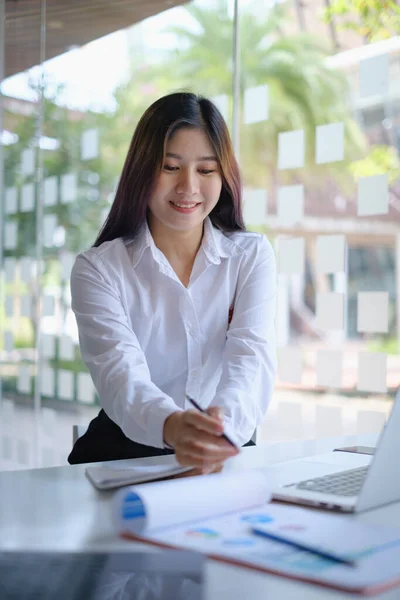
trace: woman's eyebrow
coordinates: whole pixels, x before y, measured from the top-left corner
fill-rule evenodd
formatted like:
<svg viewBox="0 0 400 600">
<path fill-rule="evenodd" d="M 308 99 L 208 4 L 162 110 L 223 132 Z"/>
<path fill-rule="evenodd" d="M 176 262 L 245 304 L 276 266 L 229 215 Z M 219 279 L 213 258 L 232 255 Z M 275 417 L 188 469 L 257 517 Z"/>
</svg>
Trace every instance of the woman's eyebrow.
<svg viewBox="0 0 400 600">
<path fill-rule="evenodd" d="M 199 157 L 196 159 L 198 162 L 203 161 L 217 161 L 217 157 L 212 155 L 208 156 L 203 156 Z M 166 157 L 173 158 L 180 160 L 182 160 L 183 157 L 180 155 L 175 153 L 167 152 L 166 155 Z"/>
</svg>

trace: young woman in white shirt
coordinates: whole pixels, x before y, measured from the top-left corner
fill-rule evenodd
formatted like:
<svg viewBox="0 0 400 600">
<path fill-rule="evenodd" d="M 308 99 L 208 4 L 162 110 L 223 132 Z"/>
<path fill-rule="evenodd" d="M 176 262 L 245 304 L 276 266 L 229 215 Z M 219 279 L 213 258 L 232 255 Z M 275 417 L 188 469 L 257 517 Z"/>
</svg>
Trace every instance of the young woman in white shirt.
<svg viewBox="0 0 400 600">
<path fill-rule="evenodd" d="M 176 93 L 161 98 L 148 108 L 136 127 L 109 215 L 93 247 L 78 256 L 71 277 L 72 305 L 77 320 L 82 358 L 90 371 L 103 408 L 83 436 L 77 441 L 69 457 L 71 463 L 152 456 L 175 452 L 178 462 L 209 472 L 238 452 L 220 435 L 224 429 L 241 445 L 246 445 L 265 415 L 271 397 L 276 367 L 274 324 L 276 282 L 274 253 L 265 236 L 245 231 L 242 213 L 242 191 L 240 174 L 224 119 L 211 101 L 191 93 Z M 208 414 L 202 413 L 193 408 L 187 397 L 193 398 Z"/>
</svg>

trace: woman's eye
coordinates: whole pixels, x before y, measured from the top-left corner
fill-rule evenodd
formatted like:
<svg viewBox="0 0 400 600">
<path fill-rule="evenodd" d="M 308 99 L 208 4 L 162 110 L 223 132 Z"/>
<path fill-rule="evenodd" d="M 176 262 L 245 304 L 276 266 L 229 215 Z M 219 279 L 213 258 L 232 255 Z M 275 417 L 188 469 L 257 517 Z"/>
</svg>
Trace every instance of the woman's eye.
<svg viewBox="0 0 400 600">
<path fill-rule="evenodd" d="M 164 170 L 171 172 L 178 170 L 178 167 L 177 167 L 170 165 L 164 165 Z"/>
<path fill-rule="evenodd" d="M 203 174 L 207 175 L 212 173 L 216 171 L 215 170 L 209 169 L 202 169 L 199 171 Z"/>
</svg>

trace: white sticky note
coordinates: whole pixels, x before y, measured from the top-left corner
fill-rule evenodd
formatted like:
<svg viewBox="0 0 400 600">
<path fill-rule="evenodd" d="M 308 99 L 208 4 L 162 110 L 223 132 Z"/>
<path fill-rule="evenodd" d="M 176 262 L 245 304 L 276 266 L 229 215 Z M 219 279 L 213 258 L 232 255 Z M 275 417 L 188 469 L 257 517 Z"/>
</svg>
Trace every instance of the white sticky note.
<svg viewBox="0 0 400 600">
<path fill-rule="evenodd" d="M 45 178 L 44 183 L 44 206 L 53 206 L 57 204 L 58 196 L 58 182 L 56 176 Z"/>
<path fill-rule="evenodd" d="M 292 185 L 288 186 L 282 186 L 278 188 L 277 203 L 277 215 L 280 223 L 287 226 L 294 225 L 302 221 L 304 214 L 304 189 L 303 185 Z"/>
<path fill-rule="evenodd" d="M 41 344 L 42 356 L 47 359 L 49 359 L 54 358 L 55 354 L 55 336 L 51 334 L 43 334 L 41 337 Z"/>
<path fill-rule="evenodd" d="M 324 164 L 344 160 L 344 122 L 317 126 L 316 131 L 316 164 Z"/>
<path fill-rule="evenodd" d="M 81 140 L 81 160 L 89 160 L 93 159 L 97 157 L 99 153 L 99 136 L 98 129 L 90 129 L 85 131 L 82 135 Z"/>
<path fill-rule="evenodd" d="M 298 274 L 304 272 L 305 260 L 305 240 L 301 237 L 294 237 L 296 238 L 281 239 L 279 240 L 278 249 L 278 268 L 280 273 L 291 274 Z"/>
<path fill-rule="evenodd" d="M 212 98 L 212 101 L 216 106 L 221 113 L 225 121 L 227 121 L 228 117 L 228 112 L 229 108 L 228 101 L 228 97 L 226 94 L 222 94 Z"/>
<path fill-rule="evenodd" d="M 22 257 L 20 261 L 20 279 L 27 283 L 31 282 L 35 274 L 35 264 L 31 258 L 27 257 Z"/>
<path fill-rule="evenodd" d="M 375 95 L 383 96 L 387 94 L 389 89 L 389 59 L 388 54 L 379 54 L 379 55 L 360 60 L 359 67 L 359 93 L 361 98 L 363 98 Z"/>
<path fill-rule="evenodd" d="M 316 245 L 316 272 L 328 274 L 330 273 L 345 272 L 346 253 L 346 239 L 344 235 L 339 234 L 337 235 L 323 235 L 317 236 Z"/>
<path fill-rule="evenodd" d="M 19 366 L 17 384 L 17 389 L 20 393 L 29 394 L 31 393 L 31 382 L 30 373 L 28 365 L 23 364 Z"/>
<path fill-rule="evenodd" d="M 262 225 L 266 223 L 267 203 L 267 191 L 263 189 L 245 189 L 243 196 L 243 210 L 245 223 L 249 225 Z"/>
<path fill-rule="evenodd" d="M 21 152 L 21 171 L 24 176 L 32 175 L 34 173 L 35 165 L 35 158 L 34 149 L 30 148 L 27 148 Z"/>
<path fill-rule="evenodd" d="M 7 296 L 6 295 L 4 309 L 5 307 L 5 315 L 10 318 L 13 317 L 14 313 L 14 297 L 12 296 Z"/>
<path fill-rule="evenodd" d="M 92 404 L 94 401 L 95 388 L 92 380 L 90 374 L 86 373 L 78 373 L 77 380 L 77 397 L 78 401 L 85 403 Z"/>
<path fill-rule="evenodd" d="M 53 296 L 45 295 L 44 297 L 43 295 L 42 306 L 42 315 L 45 316 L 54 316 L 55 312 L 55 301 Z"/>
<path fill-rule="evenodd" d="M 21 316 L 24 317 L 32 318 L 32 297 L 28 295 L 21 297 Z"/>
<path fill-rule="evenodd" d="M 5 190 L 5 214 L 8 215 L 15 214 L 17 211 L 17 188 L 15 187 L 10 187 Z"/>
<path fill-rule="evenodd" d="M 268 120 L 269 116 L 269 92 L 268 85 L 260 85 L 245 90 L 244 99 L 244 123 L 249 124 Z"/>
<path fill-rule="evenodd" d="M 357 205 L 358 209 L 357 212 L 358 216 L 368 216 L 384 214 L 388 213 L 389 192 L 388 185 L 388 178 L 387 174 L 383 174 L 372 176 L 359 178 L 358 185 Z"/>
<path fill-rule="evenodd" d="M 6 258 L 4 261 L 4 268 L 5 282 L 8 283 L 15 281 L 16 275 L 16 259 L 14 258 Z"/>
<path fill-rule="evenodd" d="M 388 333 L 388 319 L 389 301 L 388 292 L 359 292 L 357 296 L 357 331 L 361 333 Z"/>
<path fill-rule="evenodd" d="M 46 214 L 43 218 L 43 243 L 45 247 L 50 247 L 54 245 L 54 237 L 55 233 L 58 223 L 57 216 L 54 214 Z"/>
<path fill-rule="evenodd" d="M 64 204 L 76 201 L 77 197 L 77 175 L 74 173 L 68 173 L 70 174 L 65 174 L 61 176 L 60 201 Z"/>
<path fill-rule="evenodd" d="M 279 134 L 278 139 L 278 169 L 290 169 L 304 167 L 305 147 L 305 139 L 304 130 L 296 130 L 294 131 L 284 132 Z"/>
<path fill-rule="evenodd" d="M 21 193 L 21 204 L 20 208 L 21 212 L 30 212 L 34 210 L 35 206 L 35 189 L 33 183 L 27 183 L 22 186 Z"/>
<path fill-rule="evenodd" d="M 363 352 L 359 352 L 358 357 L 357 390 L 360 391 L 378 393 L 385 393 L 387 390 L 387 370 L 386 366 L 387 362 L 387 356 L 385 353 Z"/>
<path fill-rule="evenodd" d="M 317 293 L 316 298 L 316 323 L 318 328 L 325 330 L 342 330 L 344 327 L 344 294 L 332 292 L 325 293 Z"/>
<path fill-rule="evenodd" d="M 15 250 L 17 246 L 18 242 L 18 226 L 17 222 L 11 221 L 5 223 L 4 230 L 4 250 Z"/>
<path fill-rule="evenodd" d="M 303 364 L 302 349 L 298 347 L 289 347 L 279 348 L 278 373 L 280 381 L 295 384 L 300 384 L 302 379 Z"/>
<path fill-rule="evenodd" d="M 12 352 L 14 349 L 14 340 L 13 333 L 9 331 L 5 331 L 4 334 L 4 350 L 7 352 Z"/>
<path fill-rule="evenodd" d="M 74 345 L 73 341 L 70 337 L 66 335 L 62 335 L 59 339 L 59 349 L 58 353 L 59 359 L 69 361 L 73 361 L 75 356 L 74 351 Z"/>
<path fill-rule="evenodd" d="M 67 401 L 73 400 L 74 392 L 74 375 L 72 371 L 69 371 L 61 369 L 58 372 L 58 397 L 64 400 L 69 400 Z"/>
<path fill-rule="evenodd" d="M 330 388 L 339 388 L 342 386 L 343 372 L 343 354 L 341 351 L 329 350 L 318 350 L 316 354 L 316 367 L 317 385 Z"/>
<path fill-rule="evenodd" d="M 60 259 L 61 269 L 61 278 L 63 281 L 71 279 L 70 278 L 71 273 L 75 260 L 75 255 L 69 252 L 63 252 L 61 255 Z"/>
<path fill-rule="evenodd" d="M 51 397 L 55 397 L 55 374 L 54 370 L 44 365 L 41 370 L 41 395 Z"/>
</svg>

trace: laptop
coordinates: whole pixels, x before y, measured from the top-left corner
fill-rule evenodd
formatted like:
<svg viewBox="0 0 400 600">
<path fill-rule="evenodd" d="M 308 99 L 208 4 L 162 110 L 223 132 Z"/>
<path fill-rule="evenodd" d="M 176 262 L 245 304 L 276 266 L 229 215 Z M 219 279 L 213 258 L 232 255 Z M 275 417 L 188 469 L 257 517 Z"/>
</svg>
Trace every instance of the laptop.
<svg viewBox="0 0 400 600">
<path fill-rule="evenodd" d="M 400 500 L 400 389 L 397 394 L 389 419 L 380 437 L 373 457 L 354 455 L 338 457 L 337 461 L 331 459 L 324 465 L 324 458 L 314 457 L 316 461 L 291 461 L 282 465 L 276 465 L 275 469 L 281 468 L 280 480 L 291 477 L 289 481 L 277 486 L 273 492 L 273 498 L 277 500 L 344 512 L 361 512 Z M 352 468 L 340 467 L 340 461 L 348 465 L 352 464 Z M 329 455 L 345 455 L 341 451 Z M 303 468 L 307 463 L 307 469 Z"/>
</svg>

